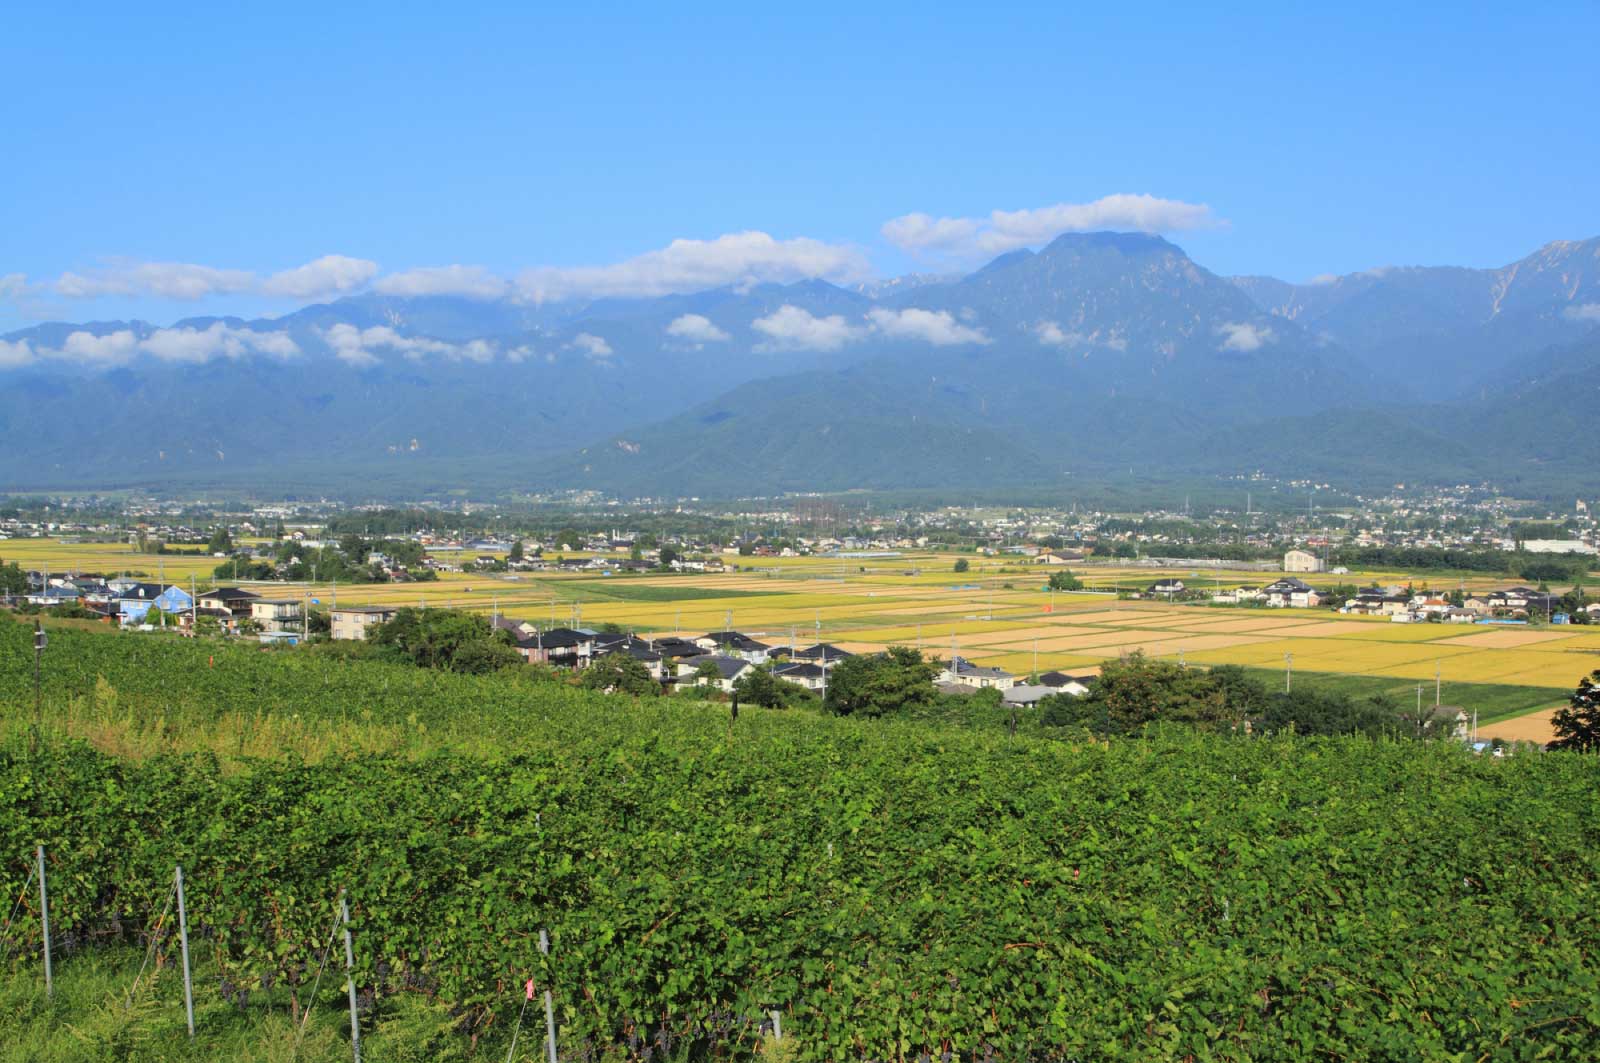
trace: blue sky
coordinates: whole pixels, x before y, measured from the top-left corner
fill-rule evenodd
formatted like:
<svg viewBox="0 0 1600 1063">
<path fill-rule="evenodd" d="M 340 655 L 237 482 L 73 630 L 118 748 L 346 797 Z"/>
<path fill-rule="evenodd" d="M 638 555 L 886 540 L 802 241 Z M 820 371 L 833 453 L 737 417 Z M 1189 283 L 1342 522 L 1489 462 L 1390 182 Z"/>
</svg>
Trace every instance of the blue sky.
<svg viewBox="0 0 1600 1063">
<path fill-rule="evenodd" d="M 659 290 L 709 280 L 820 274 L 835 279 L 974 265 L 996 249 L 1045 238 L 1058 225 L 1162 228 L 1208 269 L 1295 278 L 1394 264 L 1502 265 L 1553 239 L 1600 235 L 1599 4 L 1335 7 L 1312 13 L 1275 5 L 1217 15 L 1188 4 L 1121 11 L 986 5 L 807 5 L 803 14 L 767 15 L 747 4 L 644 11 L 620 7 L 260 5 L 251 11 L 155 5 L 35 5 L 9 12 L 1 40 L 0 329 L 45 318 L 170 320 L 199 313 L 272 313 L 374 283 L 396 290 L 461 290 L 546 295 Z M 1030 211 L 996 226 L 992 211 Z M 716 241 L 751 231 L 771 240 Z"/>
</svg>

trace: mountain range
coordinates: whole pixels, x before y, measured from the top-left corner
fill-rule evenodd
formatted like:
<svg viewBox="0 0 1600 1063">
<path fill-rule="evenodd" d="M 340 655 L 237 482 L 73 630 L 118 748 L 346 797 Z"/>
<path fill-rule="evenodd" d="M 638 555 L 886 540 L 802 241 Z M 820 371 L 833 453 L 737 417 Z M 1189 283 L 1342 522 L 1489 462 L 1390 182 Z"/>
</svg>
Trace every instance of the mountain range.
<svg viewBox="0 0 1600 1063">
<path fill-rule="evenodd" d="M 1262 472 L 1351 484 L 1492 479 L 1511 489 L 1556 495 L 1600 487 L 1593 409 L 1600 392 L 1600 239 L 1555 242 L 1500 270 L 1402 266 L 1292 284 L 1268 277 L 1219 277 L 1157 235 L 1072 232 L 1036 251 L 1014 251 L 965 276 L 921 275 L 847 289 L 820 280 L 652 298 L 539 304 L 448 297 L 354 296 L 271 319 L 191 318 L 161 328 L 144 322 L 47 323 L 0 337 L 0 489 L 203 485 L 410 494 L 465 488 L 590 489 L 630 496 L 722 496 L 816 490 L 1009 487 L 1048 491 L 1124 477 L 1213 477 Z"/>
</svg>

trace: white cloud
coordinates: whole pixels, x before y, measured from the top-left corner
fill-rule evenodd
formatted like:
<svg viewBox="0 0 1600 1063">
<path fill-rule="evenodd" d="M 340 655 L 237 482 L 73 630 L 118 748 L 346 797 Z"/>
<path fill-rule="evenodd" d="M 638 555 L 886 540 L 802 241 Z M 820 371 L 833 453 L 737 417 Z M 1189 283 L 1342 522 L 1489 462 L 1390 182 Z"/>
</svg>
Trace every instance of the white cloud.
<svg viewBox="0 0 1600 1063">
<path fill-rule="evenodd" d="M 492 360 L 499 349 L 493 341 L 479 339 L 460 344 L 423 337 L 405 336 L 387 326 L 374 326 L 363 329 L 341 322 L 324 330 L 320 334 L 337 358 L 354 367 L 363 368 L 379 364 L 378 351 L 389 351 L 414 361 L 432 355 L 481 363 Z"/>
<path fill-rule="evenodd" d="M 881 228 L 881 233 L 891 243 L 904 250 L 917 250 L 949 248 L 969 244 L 979 232 L 982 222 L 971 218 L 935 218 L 925 213 L 915 212 L 889 220 Z"/>
<path fill-rule="evenodd" d="M 247 292 L 257 287 L 257 277 L 248 271 L 216 268 L 186 263 L 119 263 L 85 274 L 66 272 L 53 284 L 56 294 L 70 298 L 95 298 L 105 296 L 148 296 L 189 301 L 197 300 L 211 295 Z"/>
<path fill-rule="evenodd" d="M 300 354 L 299 347 L 286 332 L 263 332 L 235 328 L 220 322 L 215 322 L 203 330 L 190 327 L 158 329 L 142 339 L 131 330 L 124 329 L 98 336 L 83 329 L 69 333 L 59 349 L 39 348 L 35 356 L 99 367 L 123 365 L 143 354 L 168 363 L 200 364 L 219 357 L 238 359 L 252 354 L 289 359 Z M 0 367 L 8 363 L 0 356 Z M 14 346 L 26 347 L 25 342 Z"/>
<path fill-rule="evenodd" d="M 1587 322 L 1600 322 L 1600 303 L 1586 303 L 1567 307 L 1563 312 L 1564 316 L 1574 321 Z"/>
<path fill-rule="evenodd" d="M 223 269 L 189 263 L 114 261 L 104 267 L 83 273 L 65 271 L 51 286 L 56 295 L 77 299 L 90 299 L 108 296 L 147 297 L 193 301 L 216 295 L 249 294 L 305 300 L 347 293 L 359 289 L 371 280 L 378 268 L 375 262 L 338 255 L 327 255 L 301 266 L 285 270 L 264 278 L 248 270 Z"/>
<path fill-rule="evenodd" d="M 488 301 L 505 297 L 510 291 L 509 282 L 493 274 L 482 266 L 456 265 L 416 268 L 380 278 L 374 285 L 374 289 L 381 294 L 406 297 L 429 296 L 455 296 Z"/>
<path fill-rule="evenodd" d="M 860 338 L 866 330 L 847 322 L 843 315 L 815 316 L 803 309 L 786 303 L 772 314 L 756 319 L 752 324 L 752 328 L 770 338 L 757 346 L 757 351 L 794 350 L 833 351 Z"/>
<path fill-rule="evenodd" d="M 139 343 L 138 350 L 163 361 L 198 364 L 220 357 L 236 359 L 252 354 L 263 354 L 279 358 L 292 358 L 300 353 L 299 347 L 287 333 L 258 331 L 232 328 L 221 322 L 215 322 L 206 329 L 184 328 L 160 329 Z"/>
<path fill-rule="evenodd" d="M 744 286 L 767 282 L 787 283 L 818 277 L 842 282 L 865 278 L 870 272 L 864 256 L 854 248 L 807 238 L 777 240 L 765 232 L 751 231 L 720 236 L 712 240 L 677 239 L 666 247 L 608 266 L 576 267 L 538 267 L 522 271 L 516 284 L 521 296 L 536 303 L 578 297 L 650 297 L 729 285 Z"/>
<path fill-rule="evenodd" d="M 730 334 L 718 327 L 705 316 L 697 314 L 685 314 L 673 320 L 665 329 L 669 336 L 697 344 L 726 341 L 730 339 Z"/>
<path fill-rule="evenodd" d="M 911 308 L 897 311 L 877 307 L 869 312 L 868 317 L 875 331 L 889 338 L 919 340 L 937 346 L 968 344 L 988 344 L 991 340 L 982 329 L 961 324 L 948 312 Z"/>
<path fill-rule="evenodd" d="M 34 359 L 34 354 L 27 340 L 10 341 L 0 340 L 0 369 L 18 368 L 32 363 Z"/>
<path fill-rule="evenodd" d="M 7 300 L 20 298 L 27 287 L 25 275 L 21 273 L 0 274 L 0 300 Z"/>
<path fill-rule="evenodd" d="M 1244 352 L 1254 351 L 1274 339 L 1273 329 L 1266 326 L 1258 326 L 1247 323 L 1225 323 L 1218 327 L 1217 332 L 1224 337 L 1220 349 Z"/>
<path fill-rule="evenodd" d="M 901 250 L 963 258 L 997 254 L 1043 243 L 1064 232 L 1106 229 L 1161 233 L 1213 227 L 1219 223 L 1209 206 L 1143 195 L 1114 194 L 1086 204 L 1065 204 L 1013 211 L 994 210 L 985 218 L 935 217 L 917 212 L 886 221 L 881 230 L 884 237 Z"/>
<path fill-rule="evenodd" d="M 366 285 L 378 272 L 378 264 L 372 261 L 339 255 L 326 255 L 304 265 L 276 273 L 266 279 L 261 286 L 262 294 L 298 299 L 313 299 L 348 293 Z"/>
<path fill-rule="evenodd" d="M 123 329 L 99 336 L 86 331 L 76 331 L 69 334 L 58 354 L 69 360 L 92 364 L 111 365 L 126 362 L 137 352 L 138 340 L 133 331 Z"/>
<path fill-rule="evenodd" d="M 608 358 L 615 352 L 604 338 L 586 332 L 575 335 L 569 346 L 583 351 L 586 357 L 597 360 Z"/>
<path fill-rule="evenodd" d="M 1040 343 L 1047 346 L 1053 346 L 1064 347 L 1082 342 L 1083 338 L 1080 333 L 1064 331 L 1055 321 L 1043 321 L 1034 327 L 1034 332 Z"/>
</svg>

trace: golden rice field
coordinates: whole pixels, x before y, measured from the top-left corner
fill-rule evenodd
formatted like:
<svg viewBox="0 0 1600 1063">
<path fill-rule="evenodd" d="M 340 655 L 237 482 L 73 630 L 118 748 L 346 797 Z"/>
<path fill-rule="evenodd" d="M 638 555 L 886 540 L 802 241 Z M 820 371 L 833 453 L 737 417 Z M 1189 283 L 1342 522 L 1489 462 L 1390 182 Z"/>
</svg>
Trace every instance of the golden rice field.
<svg viewBox="0 0 1600 1063">
<path fill-rule="evenodd" d="M 864 560 L 728 558 L 744 570 L 722 574 L 610 575 L 598 573 L 446 574 L 437 583 L 345 586 L 267 584 L 257 589 L 268 596 L 316 598 L 322 605 L 411 604 L 490 611 L 548 624 L 617 624 L 636 631 L 699 633 L 731 626 L 769 641 L 808 644 L 819 636 L 860 652 L 903 643 L 1020 672 L 1053 668 L 1086 670 L 1134 649 L 1164 659 L 1282 669 L 1291 655 L 1293 670 L 1433 681 L 1507 684 L 1550 688 L 1553 701 L 1600 664 L 1600 632 L 1578 627 L 1507 629 L 1431 624 L 1405 625 L 1329 613 L 1119 602 L 1109 592 L 1052 594 L 1042 589 L 1049 571 L 1016 558 L 971 558 L 969 573 L 953 572 L 956 555 L 926 553 Z M 132 569 L 186 583 L 191 573 L 203 582 L 217 563 L 211 558 L 166 558 L 135 555 L 125 546 L 19 540 L 0 542 L 0 558 L 65 570 L 114 572 Z M 1169 575 L 1225 587 L 1269 581 L 1271 574 L 1096 566 L 1076 569 L 1092 588 L 1136 584 Z M 1376 572 L 1341 577 L 1360 582 L 1414 582 L 1404 572 Z M 1497 586 L 1499 581 L 1480 578 L 1465 581 L 1469 590 Z"/>
</svg>

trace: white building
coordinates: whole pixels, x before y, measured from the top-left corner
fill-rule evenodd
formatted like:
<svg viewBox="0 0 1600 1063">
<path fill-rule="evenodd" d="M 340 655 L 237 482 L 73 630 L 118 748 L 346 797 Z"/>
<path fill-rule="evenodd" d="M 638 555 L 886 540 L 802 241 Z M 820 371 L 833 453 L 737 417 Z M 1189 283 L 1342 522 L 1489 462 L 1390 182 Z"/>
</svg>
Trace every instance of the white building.
<svg viewBox="0 0 1600 1063">
<path fill-rule="evenodd" d="M 1324 571 L 1325 566 L 1320 558 L 1312 552 L 1296 549 L 1288 551 L 1284 556 L 1283 571 L 1290 572 L 1316 573 Z"/>
</svg>

